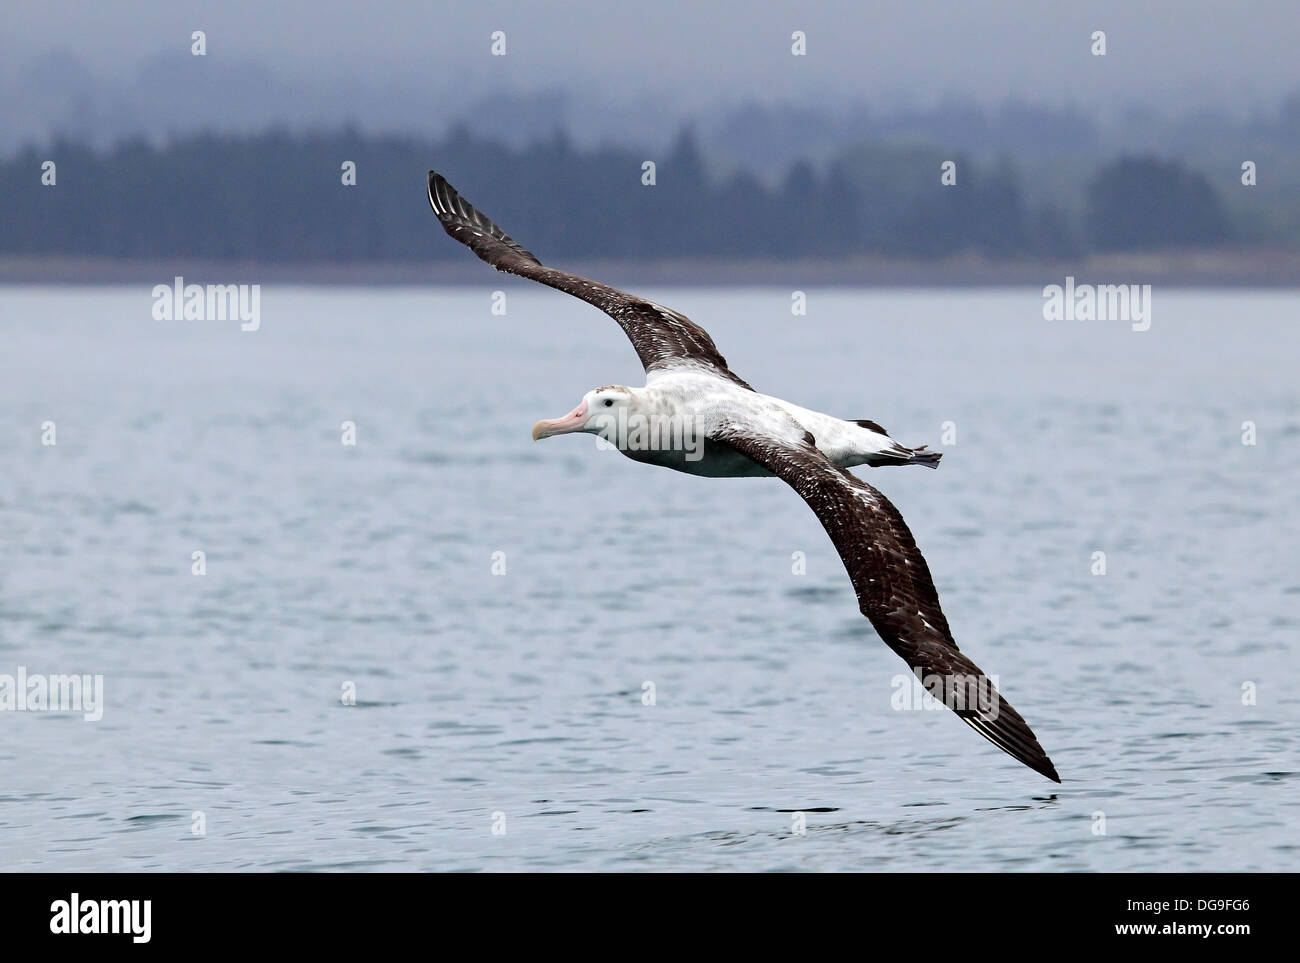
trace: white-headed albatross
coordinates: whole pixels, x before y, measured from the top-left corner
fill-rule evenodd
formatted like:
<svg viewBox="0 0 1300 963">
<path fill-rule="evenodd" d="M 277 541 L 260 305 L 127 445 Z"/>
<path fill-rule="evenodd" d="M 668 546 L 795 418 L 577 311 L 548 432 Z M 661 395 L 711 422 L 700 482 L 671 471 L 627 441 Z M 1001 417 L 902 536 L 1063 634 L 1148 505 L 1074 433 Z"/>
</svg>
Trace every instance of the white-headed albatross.
<svg viewBox="0 0 1300 963">
<path fill-rule="evenodd" d="M 982 736 L 1030 768 L 1059 783 L 1057 771 L 1025 721 L 954 642 L 927 565 L 901 515 L 884 495 L 848 471 L 847 467 L 918 464 L 936 468 L 941 453 L 903 447 L 872 421 L 846 421 L 757 393 L 730 369 L 708 334 L 684 315 L 642 298 L 545 265 L 460 196 L 440 174 L 429 171 L 428 200 L 447 233 L 498 270 L 546 284 L 592 304 L 616 320 L 631 341 L 646 370 L 645 387 L 607 386 L 590 390 L 568 415 L 535 424 L 533 439 L 574 432 L 597 433 L 633 459 L 708 477 L 777 476 L 798 491 L 821 521 L 848 570 L 861 609 L 885 643 L 906 661 L 926 688 Z"/>
</svg>

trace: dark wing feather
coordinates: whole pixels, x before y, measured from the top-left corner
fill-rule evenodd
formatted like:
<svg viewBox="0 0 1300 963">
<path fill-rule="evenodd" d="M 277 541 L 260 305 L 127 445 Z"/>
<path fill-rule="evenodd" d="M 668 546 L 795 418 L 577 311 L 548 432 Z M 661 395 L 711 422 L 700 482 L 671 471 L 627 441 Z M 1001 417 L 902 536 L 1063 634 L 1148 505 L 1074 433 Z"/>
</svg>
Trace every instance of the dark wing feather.
<svg viewBox="0 0 1300 963">
<path fill-rule="evenodd" d="M 647 372 L 689 365 L 701 367 L 745 388 L 750 387 L 730 370 L 707 332 L 682 314 L 649 301 L 577 275 L 544 266 L 537 257 L 506 235 L 504 231 L 460 196 L 442 176 L 431 170 L 428 177 L 428 197 L 431 207 L 450 236 L 469 247 L 480 258 L 498 270 L 543 283 L 592 304 L 616 320 L 631 341 Z"/>
<path fill-rule="evenodd" d="M 716 439 L 732 446 L 791 485 L 812 508 L 830 536 L 849 573 L 861 609 L 885 643 L 908 663 L 927 688 L 980 734 L 1025 765 L 1059 783 L 1057 772 L 1024 719 L 997 691 L 979 667 L 959 651 L 942 610 L 929 569 L 900 513 L 879 491 L 827 460 L 813 445 L 794 446 L 740 429 L 725 429 L 716 433 Z M 983 697 L 962 699 L 968 693 Z"/>
</svg>

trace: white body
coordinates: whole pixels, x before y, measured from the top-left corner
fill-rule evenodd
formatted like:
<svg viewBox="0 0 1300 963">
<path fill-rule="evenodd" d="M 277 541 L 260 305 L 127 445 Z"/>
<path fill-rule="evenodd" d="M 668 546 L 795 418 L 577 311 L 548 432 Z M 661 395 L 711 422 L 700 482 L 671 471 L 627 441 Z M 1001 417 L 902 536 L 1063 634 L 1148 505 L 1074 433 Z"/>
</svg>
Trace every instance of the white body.
<svg viewBox="0 0 1300 963">
<path fill-rule="evenodd" d="M 711 373 L 686 368 L 651 373 L 644 388 L 595 389 L 583 401 L 591 406 L 587 430 L 600 434 L 603 399 L 616 400 L 607 417 L 612 418 L 621 403 L 614 391 L 628 394 L 627 412 L 647 418 L 653 423 L 686 425 L 688 431 L 705 438 L 726 423 L 752 428 L 755 433 L 800 444 L 806 432 L 812 435 L 819 450 L 841 468 L 869 464 L 901 464 L 917 462 L 916 451 L 903 447 L 887 435 L 846 420 L 798 406 L 781 399 L 753 392 Z M 728 446 L 705 442 L 702 449 L 662 443 L 648 447 L 612 439 L 629 458 L 704 477 L 767 477 L 771 473 Z M 937 455 L 926 454 L 920 462 L 937 461 Z"/>
</svg>

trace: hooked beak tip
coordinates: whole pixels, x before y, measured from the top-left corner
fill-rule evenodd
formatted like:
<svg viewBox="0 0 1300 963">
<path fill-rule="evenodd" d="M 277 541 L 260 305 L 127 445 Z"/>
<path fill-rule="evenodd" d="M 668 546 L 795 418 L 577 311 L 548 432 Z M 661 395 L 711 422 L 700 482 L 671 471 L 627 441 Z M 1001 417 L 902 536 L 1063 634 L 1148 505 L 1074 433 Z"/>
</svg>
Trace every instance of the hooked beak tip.
<svg viewBox="0 0 1300 963">
<path fill-rule="evenodd" d="M 585 399 L 578 407 L 564 417 L 556 419 L 544 419 L 534 424 L 532 431 L 534 442 L 554 435 L 581 431 L 586 420 L 587 405 Z"/>
</svg>

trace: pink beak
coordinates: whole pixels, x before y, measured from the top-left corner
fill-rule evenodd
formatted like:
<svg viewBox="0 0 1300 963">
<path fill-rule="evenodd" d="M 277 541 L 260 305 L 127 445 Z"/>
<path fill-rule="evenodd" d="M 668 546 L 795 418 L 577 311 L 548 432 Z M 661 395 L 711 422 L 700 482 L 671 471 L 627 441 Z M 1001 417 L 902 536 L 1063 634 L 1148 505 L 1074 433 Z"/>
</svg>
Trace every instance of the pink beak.
<svg viewBox="0 0 1300 963">
<path fill-rule="evenodd" d="M 533 427 L 532 436 L 535 441 L 555 435 L 574 432 L 582 430 L 586 423 L 588 406 L 585 400 L 580 405 L 567 415 L 557 419 L 546 419 L 538 421 Z"/>
</svg>

